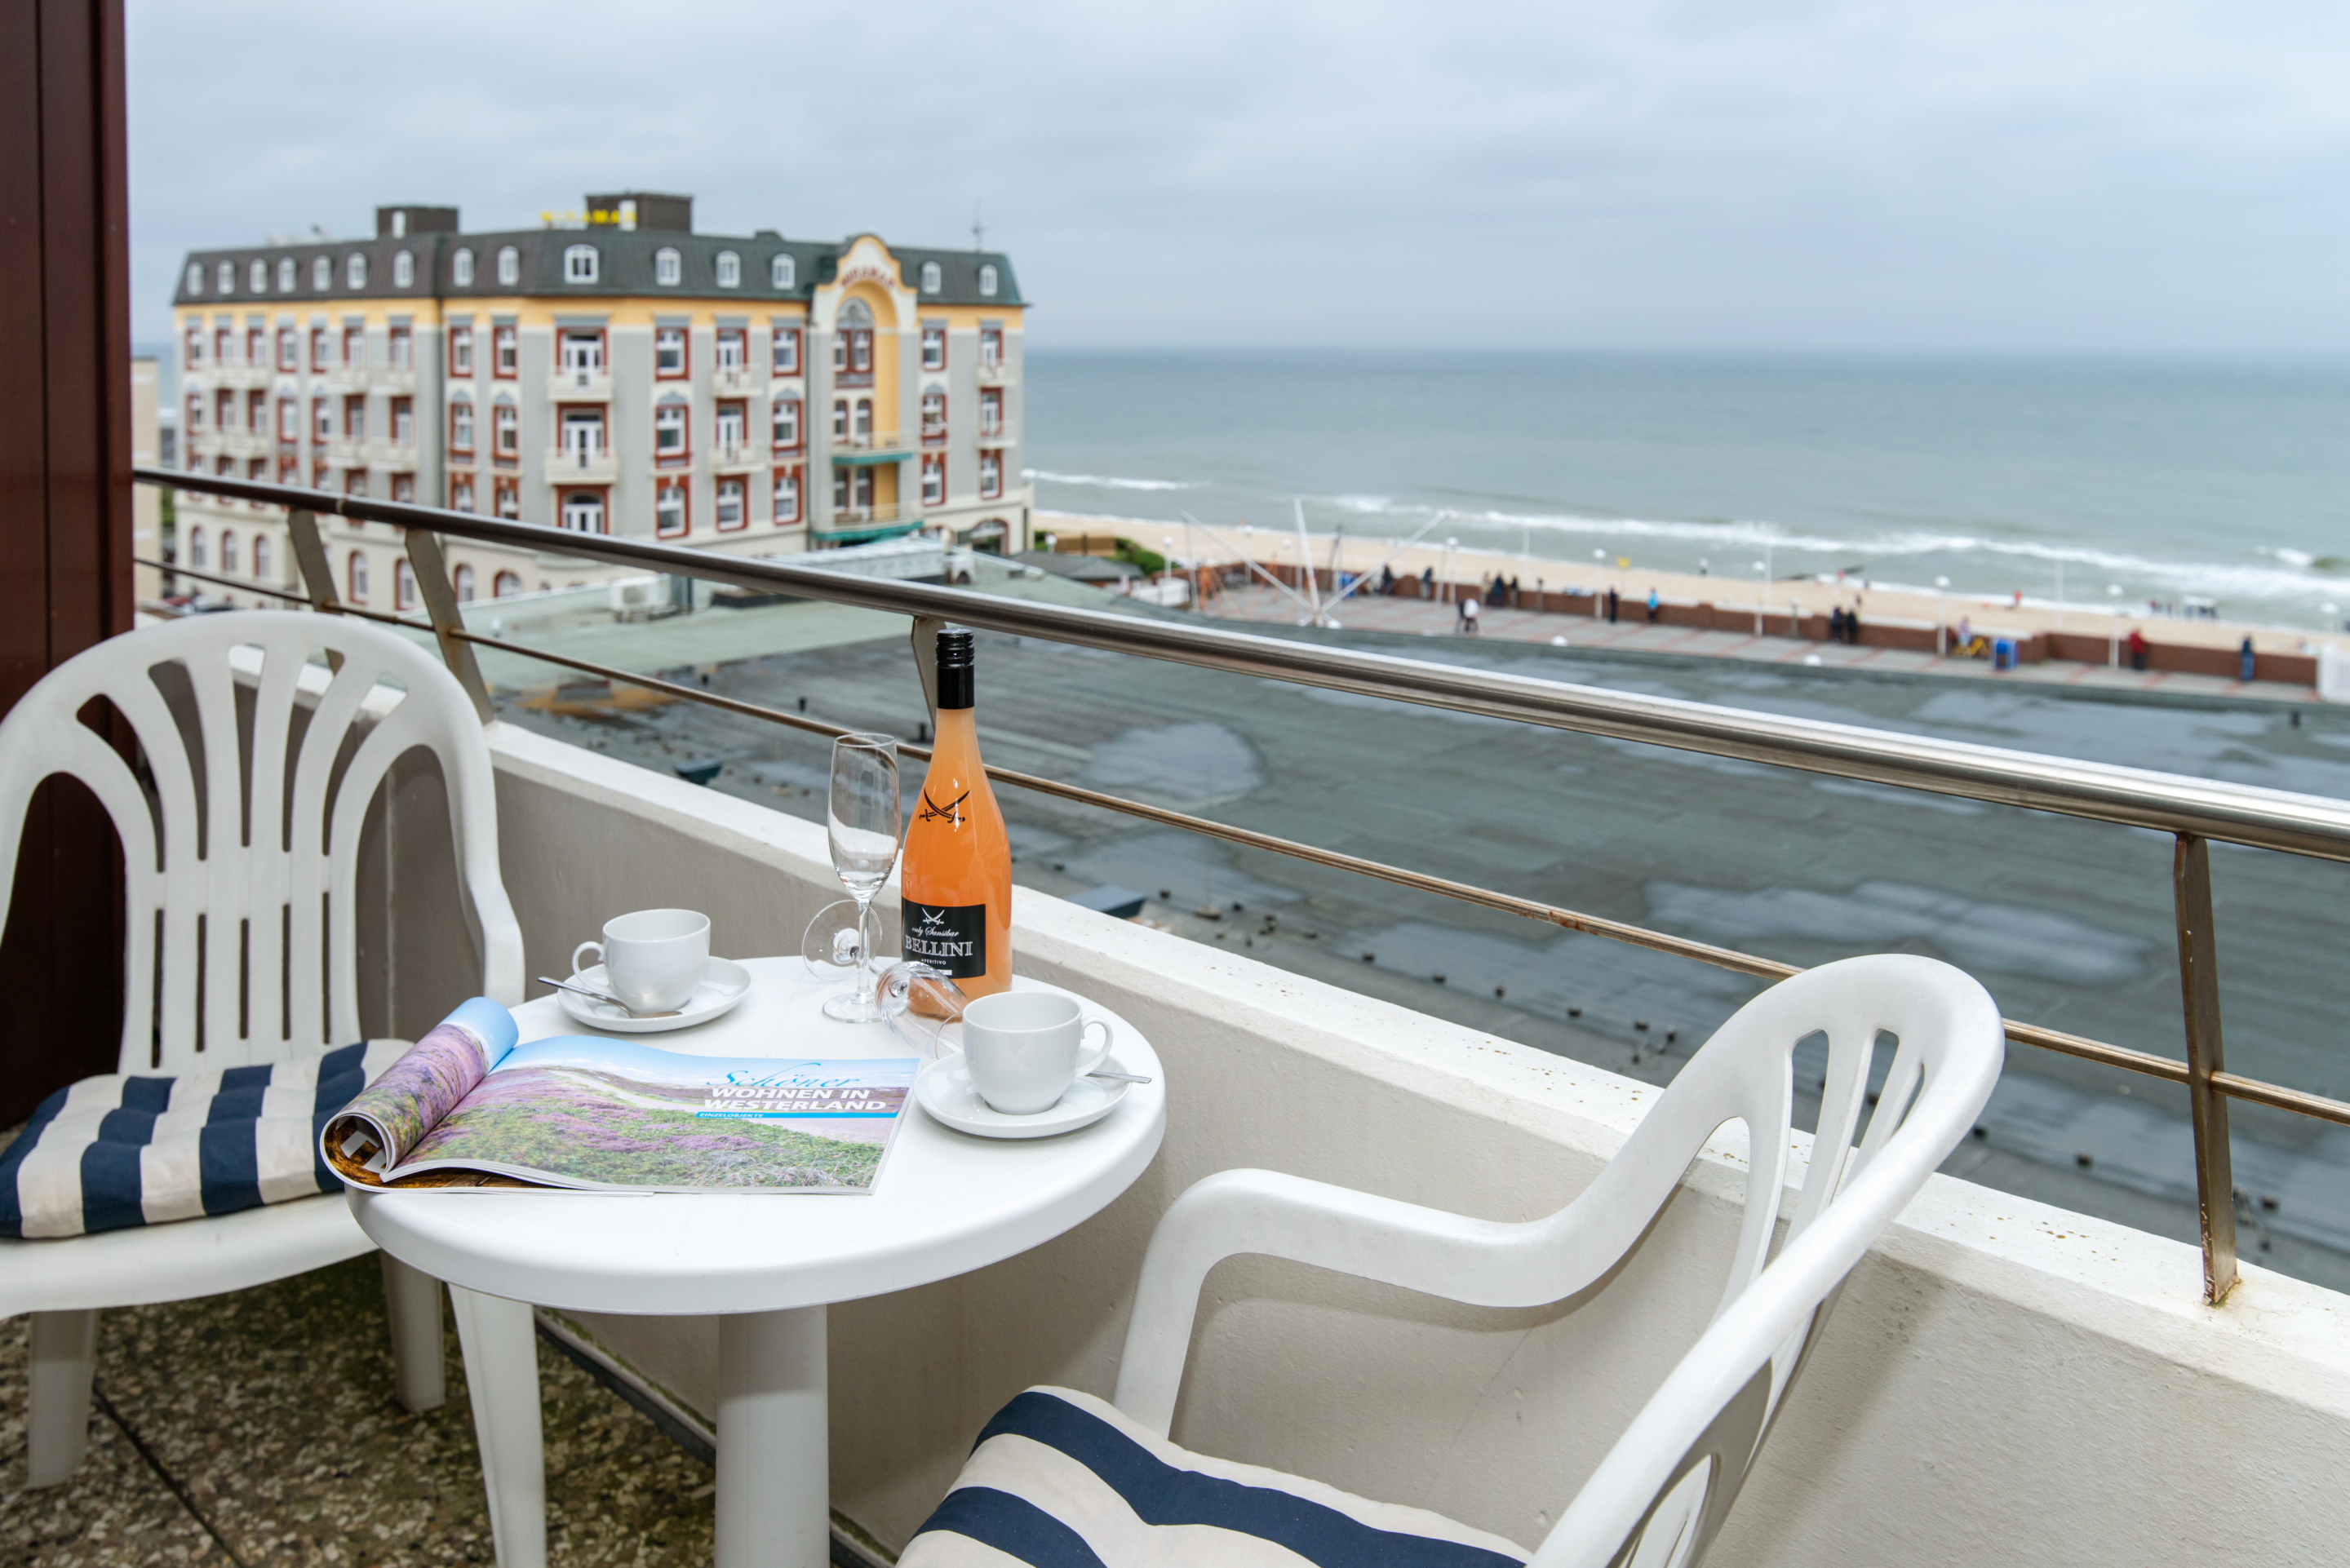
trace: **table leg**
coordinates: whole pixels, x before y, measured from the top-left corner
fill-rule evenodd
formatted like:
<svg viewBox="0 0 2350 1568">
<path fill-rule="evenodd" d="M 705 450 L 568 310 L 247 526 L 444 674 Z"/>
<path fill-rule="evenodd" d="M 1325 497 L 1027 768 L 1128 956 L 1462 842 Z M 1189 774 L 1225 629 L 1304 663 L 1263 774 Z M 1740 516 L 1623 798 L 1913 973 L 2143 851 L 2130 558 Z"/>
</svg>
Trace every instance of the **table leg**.
<svg viewBox="0 0 2350 1568">
<path fill-rule="evenodd" d="M 829 1557 L 829 1497 L 826 1307 L 818 1306 L 784 1311 L 725 1315 L 720 1319 L 715 1568 L 825 1568 Z"/>
<path fill-rule="evenodd" d="M 534 1317 L 530 1305 L 452 1285 L 449 1293 L 460 1337 L 489 1506 L 498 1568 L 546 1568 L 545 1477 Z"/>
</svg>

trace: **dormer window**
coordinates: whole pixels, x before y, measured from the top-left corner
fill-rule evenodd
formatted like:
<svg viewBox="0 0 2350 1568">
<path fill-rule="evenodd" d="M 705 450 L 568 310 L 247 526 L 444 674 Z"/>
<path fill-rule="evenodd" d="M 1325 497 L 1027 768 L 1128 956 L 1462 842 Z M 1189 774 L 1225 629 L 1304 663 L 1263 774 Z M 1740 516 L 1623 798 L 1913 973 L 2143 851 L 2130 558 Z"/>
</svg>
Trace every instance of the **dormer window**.
<svg viewBox="0 0 2350 1568">
<path fill-rule="evenodd" d="M 413 254 L 406 249 L 396 253 L 393 263 L 392 281 L 395 287 L 404 289 L 413 287 L 415 277 L 415 265 Z"/>
<path fill-rule="evenodd" d="M 367 280 L 367 261 L 364 254 L 355 252 L 348 255 L 346 265 L 346 282 L 348 288 L 355 291 L 365 288 Z"/>
<path fill-rule="evenodd" d="M 598 281 L 599 253 L 594 245 L 577 244 L 567 247 L 565 254 L 565 282 L 572 285 L 593 284 Z"/>
<path fill-rule="evenodd" d="M 312 288 L 314 292 L 326 292 L 332 287 L 332 258 L 323 254 L 314 258 L 312 268 Z"/>
<path fill-rule="evenodd" d="M 297 284 L 297 267 L 294 258 L 287 257 L 280 260 L 277 266 L 277 286 L 280 293 L 291 293 L 295 291 Z"/>
<path fill-rule="evenodd" d="M 777 254 L 771 260 L 771 286 L 780 291 L 795 287 L 795 260 L 790 254 Z"/>
<path fill-rule="evenodd" d="M 739 287 L 741 281 L 741 264 L 739 254 L 730 251 L 720 253 L 716 258 L 715 275 L 717 286 L 729 289 Z"/>
<path fill-rule="evenodd" d="M 188 267 L 186 280 L 186 291 L 192 295 L 200 295 L 203 292 L 204 272 L 202 264 L 191 263 Z M 787 258 L 778 258 L 779 263 Z"/>
<path fill-rule="evenodd" d="M 249 291 L 257 295 L 267 292 L 268 281 L 268 268 L 265 261 L 256 259 L 251 263 L 249 270 Z"/>
<path fill-rule="evenodd" d="M 978 276 L 979 291 L 983 297 L 993 297 L 998 293 L 998 273 L 994 265 L 990 264 L 980 266 Z"/>
<path fill-rule="evenodd" d="M 656 284 L 661 286 L 676 286 L 681 282 L 681 259 L 680 252 L 673 248 L 665 247 L 657 251 L 654 257 L 654 275 Z"/>
<path fill-rule="evenodd" d="M 922 263 L 920 274 L 920 290 L 925 294 L 937 294 L 942 289 L 942 269 L 936 261 Z"/>
<path fill-rule="evenodd" d="M 500 286 L 510 287 L 517 286 L 520 280 L 520 265 L 518 248 L 505 245 L 498 252 L 496 268 L 497 282 Z"/>
<path fill-rule="evenodd" d="M 217 272 L 217 291 L 224 296 L 234 293 L 235 275 L 234 263 L 224 261 L 218 264 Z"/>
<path fill-rule="evenodd" d="M 453 254 L 452 264 L 452 279 L 454 286 L 460 287 L 471 287 L 474 281 L 474 255 L 471 248 L 460 248 Z"/>
</svg>

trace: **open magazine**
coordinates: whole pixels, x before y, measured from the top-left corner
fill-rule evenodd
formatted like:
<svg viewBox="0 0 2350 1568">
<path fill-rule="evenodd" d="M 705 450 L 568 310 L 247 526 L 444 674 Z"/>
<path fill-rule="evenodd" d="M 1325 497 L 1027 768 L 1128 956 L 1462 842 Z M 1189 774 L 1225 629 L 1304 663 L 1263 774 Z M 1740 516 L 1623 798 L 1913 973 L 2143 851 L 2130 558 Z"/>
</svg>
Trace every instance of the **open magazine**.
<svg viewBox="0 0 2350 1568">
<path fill-rule="evenodd" d="M 493 1000 L 477 998 L 460 1006 L 328 1122 L 320 1136 L 325 1160 L 348 1185 L 368 1188 L 531 1186 L 639 1192 L 712 1190 L 861 1193 L 870 1191 L 901 1117 L 919 1064 L 913 1057 L 816 1059 L 698 1056 L 596 1036 L 561 1036 L 519 1044 L 514 1016 Z"/>
</svg>

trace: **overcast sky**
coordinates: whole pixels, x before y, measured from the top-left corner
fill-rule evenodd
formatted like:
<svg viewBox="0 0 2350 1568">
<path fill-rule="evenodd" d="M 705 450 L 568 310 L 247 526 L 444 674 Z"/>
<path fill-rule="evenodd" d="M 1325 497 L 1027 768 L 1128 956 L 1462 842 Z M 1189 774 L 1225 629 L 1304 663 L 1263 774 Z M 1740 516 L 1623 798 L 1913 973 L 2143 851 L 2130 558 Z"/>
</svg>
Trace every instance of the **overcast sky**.
<svg viewBox="0 0 2350 1568">
<path fill-rule="evenodd" d="M 1302 343 L 1706 348 L 2258 349 L 2350 348 L 2350 5 L 2167 0 L 1768 0 L 1126 5 L 901 0 L 887 5 L 405 0 L 388 5 L 130 0 L 130 97 L 136 327 L 143 340 L 165 337 L 175 264 L 186 248 L 255 243 L 271 234 L 370 234 L 377 202 L 455 202 L 470 228 L 524 226 L 598 188 L 692 192 L 700 229 L 967 244 L 978 201 L 990 245 L 1014 256 L 1036 345 Z"/>
</svg>

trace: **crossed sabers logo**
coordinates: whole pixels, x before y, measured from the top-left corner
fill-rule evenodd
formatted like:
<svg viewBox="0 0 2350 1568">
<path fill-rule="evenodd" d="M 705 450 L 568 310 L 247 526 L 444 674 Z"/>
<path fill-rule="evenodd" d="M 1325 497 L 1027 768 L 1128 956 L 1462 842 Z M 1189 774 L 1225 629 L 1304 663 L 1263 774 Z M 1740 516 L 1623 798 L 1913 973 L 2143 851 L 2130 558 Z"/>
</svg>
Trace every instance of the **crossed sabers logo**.
<svg viewBox="0 0 2350 1568">
<path fill-rule="evenodd" d="M 942 907 L 926 907 L 922 908 L 921 923 L 924 934 L 948 938 L 956 934 L 945 923 L 946 909 Z"/>
<path fill-rule="evenodd" d="M 945 820 L 953 827 L 959 828 L 962 823 L 961 807 L 970 795 L 967 790 L 943 807 L 932 802 L 925 790 L 922 796 L 922 808 L 918 814 L 918 821 Z"/>
</svg>

